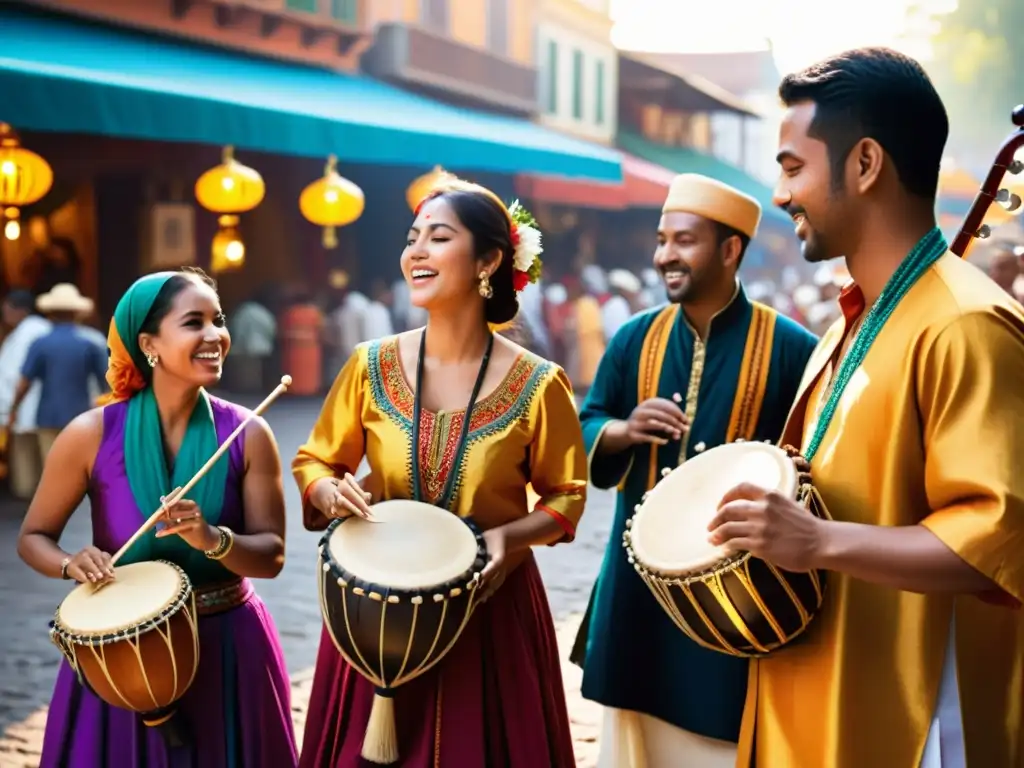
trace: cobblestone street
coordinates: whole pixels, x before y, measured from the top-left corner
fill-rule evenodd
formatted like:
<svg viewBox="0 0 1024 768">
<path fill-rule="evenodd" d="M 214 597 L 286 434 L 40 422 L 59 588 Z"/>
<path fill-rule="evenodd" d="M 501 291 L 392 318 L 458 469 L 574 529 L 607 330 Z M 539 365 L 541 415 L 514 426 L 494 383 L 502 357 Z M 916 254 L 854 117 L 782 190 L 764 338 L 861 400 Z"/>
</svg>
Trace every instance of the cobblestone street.
<svg viewBox="0 0 1024 768">
<path fill-rule="evenodd" d="M 44 579 L 23 566 L 15 551 L 16 538 L 25 506 L 0 497 L 0 649 L 0 768 L 25 768 L 37 766 L 45 712 L 60 655 L 47 637 L 47 623 L 69 587 L 65 583 Z M 286 568 L 278 579 L 257 582 L 258 591 L 269 606 L 279 629 L 293 683 L 293 708 L 300 737 L 313 664 L 320 635 L 320 616 L 314 578 L 316 534 L 305 531 L 301 524 L 298 492 L 288 475 L 285 484 L 289 514 Z M 574 544 L 536 550 L 558 629 L 562 656 L 566 659 L 602 557 L 612 513 L 612 494 L 591 489 L 590 503 Z M 315 419 L 320 401 L 285 398 L 266 414 L 279 442 L 285 468 Z M 563 668 L 579 766 L 594 766 L 598 718 L 596 707 L 579 697 L 580 671 L 565 660 Z M 61 544 L 71 552 L 87 543 L 89 525 L 87 504 L 74 514 Z"/>
</svg>

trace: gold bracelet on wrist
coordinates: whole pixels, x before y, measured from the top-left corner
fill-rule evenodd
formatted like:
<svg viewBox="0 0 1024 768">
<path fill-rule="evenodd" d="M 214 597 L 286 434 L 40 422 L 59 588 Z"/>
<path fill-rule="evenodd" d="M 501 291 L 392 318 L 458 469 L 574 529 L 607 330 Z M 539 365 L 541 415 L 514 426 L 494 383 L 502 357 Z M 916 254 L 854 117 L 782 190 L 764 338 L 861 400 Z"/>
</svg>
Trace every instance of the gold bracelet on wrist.
<svg viewBox="0 0 1024 768">
<path fill-rule="evenodd" d="M 229 553 L 233 546 L 234 542 L 234 535 L 232 531 L 225 526 L 217 526 L 220 533 L 220 538 L 218 544 L 214 549 L 204 551 L 204 555 L 208 558 L 214 560 L 221 560 Z"/>
</svg>

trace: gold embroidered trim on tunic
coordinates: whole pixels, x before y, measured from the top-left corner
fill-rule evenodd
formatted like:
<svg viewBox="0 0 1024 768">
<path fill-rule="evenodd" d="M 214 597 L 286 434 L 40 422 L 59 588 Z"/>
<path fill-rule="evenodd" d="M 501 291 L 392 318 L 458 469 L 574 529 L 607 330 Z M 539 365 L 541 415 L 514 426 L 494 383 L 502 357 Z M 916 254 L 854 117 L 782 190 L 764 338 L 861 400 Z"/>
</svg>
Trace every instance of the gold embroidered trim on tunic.
<svg viewBox="0 0 1024 768">
<path fill-rule="evenodd" d="M 751 301 L 753 311 L 747 335 L 726 441 L 731 442 L 737 439 L 751 439 L 756 429 L 767 388 L 774 334 L 776 313 L 767 306 Z M 666 307 L 659 313 L 646 333 L 640 357 L 638 381 L 637 404 L 657 396 L 660 380 L 660 375 L 673 325 L 680 309 L 677 303 Z M 683 411 L 692 424 L 696 416 L 699 394 L 706 358 L 706 341 L 687 323 L 694 337 L 694 349 Z M 657 479 L 657 444 L 651 444 L 646 490 L 653 488 Z M 683 464 L 688 449 L 690 432 L 686 432 L 682 437 L 677 464 Z M 618 487 L 622 491 L 629 473 L 629 469 Z"/>
<path fill-rule="evenodd" d="M 753 311 L 740 370 L 740 374 L 725 442 L 733 442 L 739 439 L 752 440 L 756 430 L 768 383 L 776 317 L 776 313 L 768 307 L 756 302 L 752 302 Z"/>
<path fill-rule="evenodd" d="M 646 333 L 641 352 L 638 380 L 637 405 L 657 395 L 661 372 L 672 328 L 680 309 L 679 304 L 670 304 L 659 313 Z M 657 461 L 657 444 L 651 444 L 650 449 L 650 456 L 647 489 L 653 488 L 656 479 Z M 619 486 L 619 490 L 624 489 L 629 473 L 628 469 Z M 631 461 L 629 469 L 633 469 Z"/>
<path fill-rule="evenodd" d="M 495 390 L 475 404 L 471 417 L 469 436 L 469 445 L 480 437 L 500 430 L 527 412 L 540 381 L 551 365 L 532 355 L 521 352 Z M 434 412 L 422 409 L 421 414 L 419 456 L 422 471 L 421 490 L 424 500 L 434 504 L 439 501 L 455 462 L 457 445 L 465 414 L 464 409 Z M 381 410 L 397 421 L 411 435 L 414 394 L 402 371 L 397 337 L 380 342 L 376 361 L 371 361 L 370 376 L 379 380 L 385 402 L 379 403 Z"/>
</svg>

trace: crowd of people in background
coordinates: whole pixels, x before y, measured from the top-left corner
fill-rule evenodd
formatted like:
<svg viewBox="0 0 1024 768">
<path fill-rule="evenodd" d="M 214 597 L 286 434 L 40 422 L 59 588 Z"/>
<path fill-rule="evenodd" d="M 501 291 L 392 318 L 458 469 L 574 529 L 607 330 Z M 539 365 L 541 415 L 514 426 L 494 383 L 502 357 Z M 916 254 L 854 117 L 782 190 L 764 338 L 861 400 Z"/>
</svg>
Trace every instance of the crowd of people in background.
<svg viewBox="0 0 1024 768">
<path fill-rule="evenodd" d="M 57 242 L 53 258 L 45 261 L 33 290 L 13 289 L 3 298 L 0 331 L 0 415 L 0 472 L 6 474 L 11 494 L 28 499 L 38 483 L 46 451 L 56 433 L 91 404 L 104 387 L 106 345 L 92 301 L 82 295 L 75 283 L 73 252 Z M 316 395 L 329 389 L 339 368 L 358 344 L 424 324 L 423 312 L 410 304 L 406 283 L 375 280 L 366 289 L 352 284 L 346 272 L 333 272 L 326 289 L 319 294 L 271 284 L 236 306 L 228 318 L 233 344 L 223 386 L 229 391 L 256 393 L 272 387 L 283 370 L 294 376 L 296 394 Z M 503 332 L 566 369 L 578 397 L 587 394 L 608 341 L 630 317 L 667 301 L 662 280 L 653 267 L 636 272 L 621 268 L 607 269 L 591 264 L 575 273 L 529 285 L 520 295 L 520 312 L 514 324 Z M 745 276 L 744 287 L 750 299 L 767 304 L 819 335 L 838 317 L 838 293 L 850 277 L 841 263 L 831 262 L 819 266 L 809 279 L 796 268 Z M 990 247 L 986 258 L 977 260 L 998 284 L 1019 300 L 1024 300 L 1024 246 L 1006 243 Z"/>
</svg>

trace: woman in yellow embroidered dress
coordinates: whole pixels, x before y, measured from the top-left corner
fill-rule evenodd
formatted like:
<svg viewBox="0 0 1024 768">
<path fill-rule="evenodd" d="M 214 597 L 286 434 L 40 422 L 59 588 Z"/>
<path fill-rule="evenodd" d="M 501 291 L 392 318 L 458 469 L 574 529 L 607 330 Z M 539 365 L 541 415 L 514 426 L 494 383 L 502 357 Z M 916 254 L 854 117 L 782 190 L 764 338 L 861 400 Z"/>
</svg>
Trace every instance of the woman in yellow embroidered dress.
<svg viewBox="0 0 1024 768">
<path fill-rule="evenodd" d="M 562 369 L 492 332 L 492 327 L 510 322 L 518 311 L 517 292 L 539 274 L 540 235 L 528 214 L 516 204 L 509 210 L 489 190 L 448 177 L 420 204 L 400 262 L 414 305 L 428 310 L 427 327 L 361 345 L 340 372 L 308 441 L 299 451 L 292 467 L 302 494 L 305 526 L 316 531 L 325 528 L 332 517 L 370 513 L 367 499 L 418 498 L 474 520 L 482 528 L 492 559 L 483 575 L 483 600 L 452 652 L 429 672 L 400 687 L 394 694 L 401 766 L 409 768 L 570 768 L 574 761 L 553 621 L 531 547 L 572 540 L 586 500 L 586 457 L 570 385 Z M 369 766 L 359 755 L 375 689 L 342 659 L 326 631 L 322 636 L 307 719 L 301 765 L 309 768 Z M 364 496 L 352 476 L 365 455 L 371 468 Z M 413 413 L 421 413 L 418 446 L 412 451 Z M 526 495 L 529 484 L 541 499 L 530 512 Z M 462 426 L 468 412 L 470 422 L 464 438 Z M 418 493 L 411 478 L 419 474 Z"/>
</svg>

